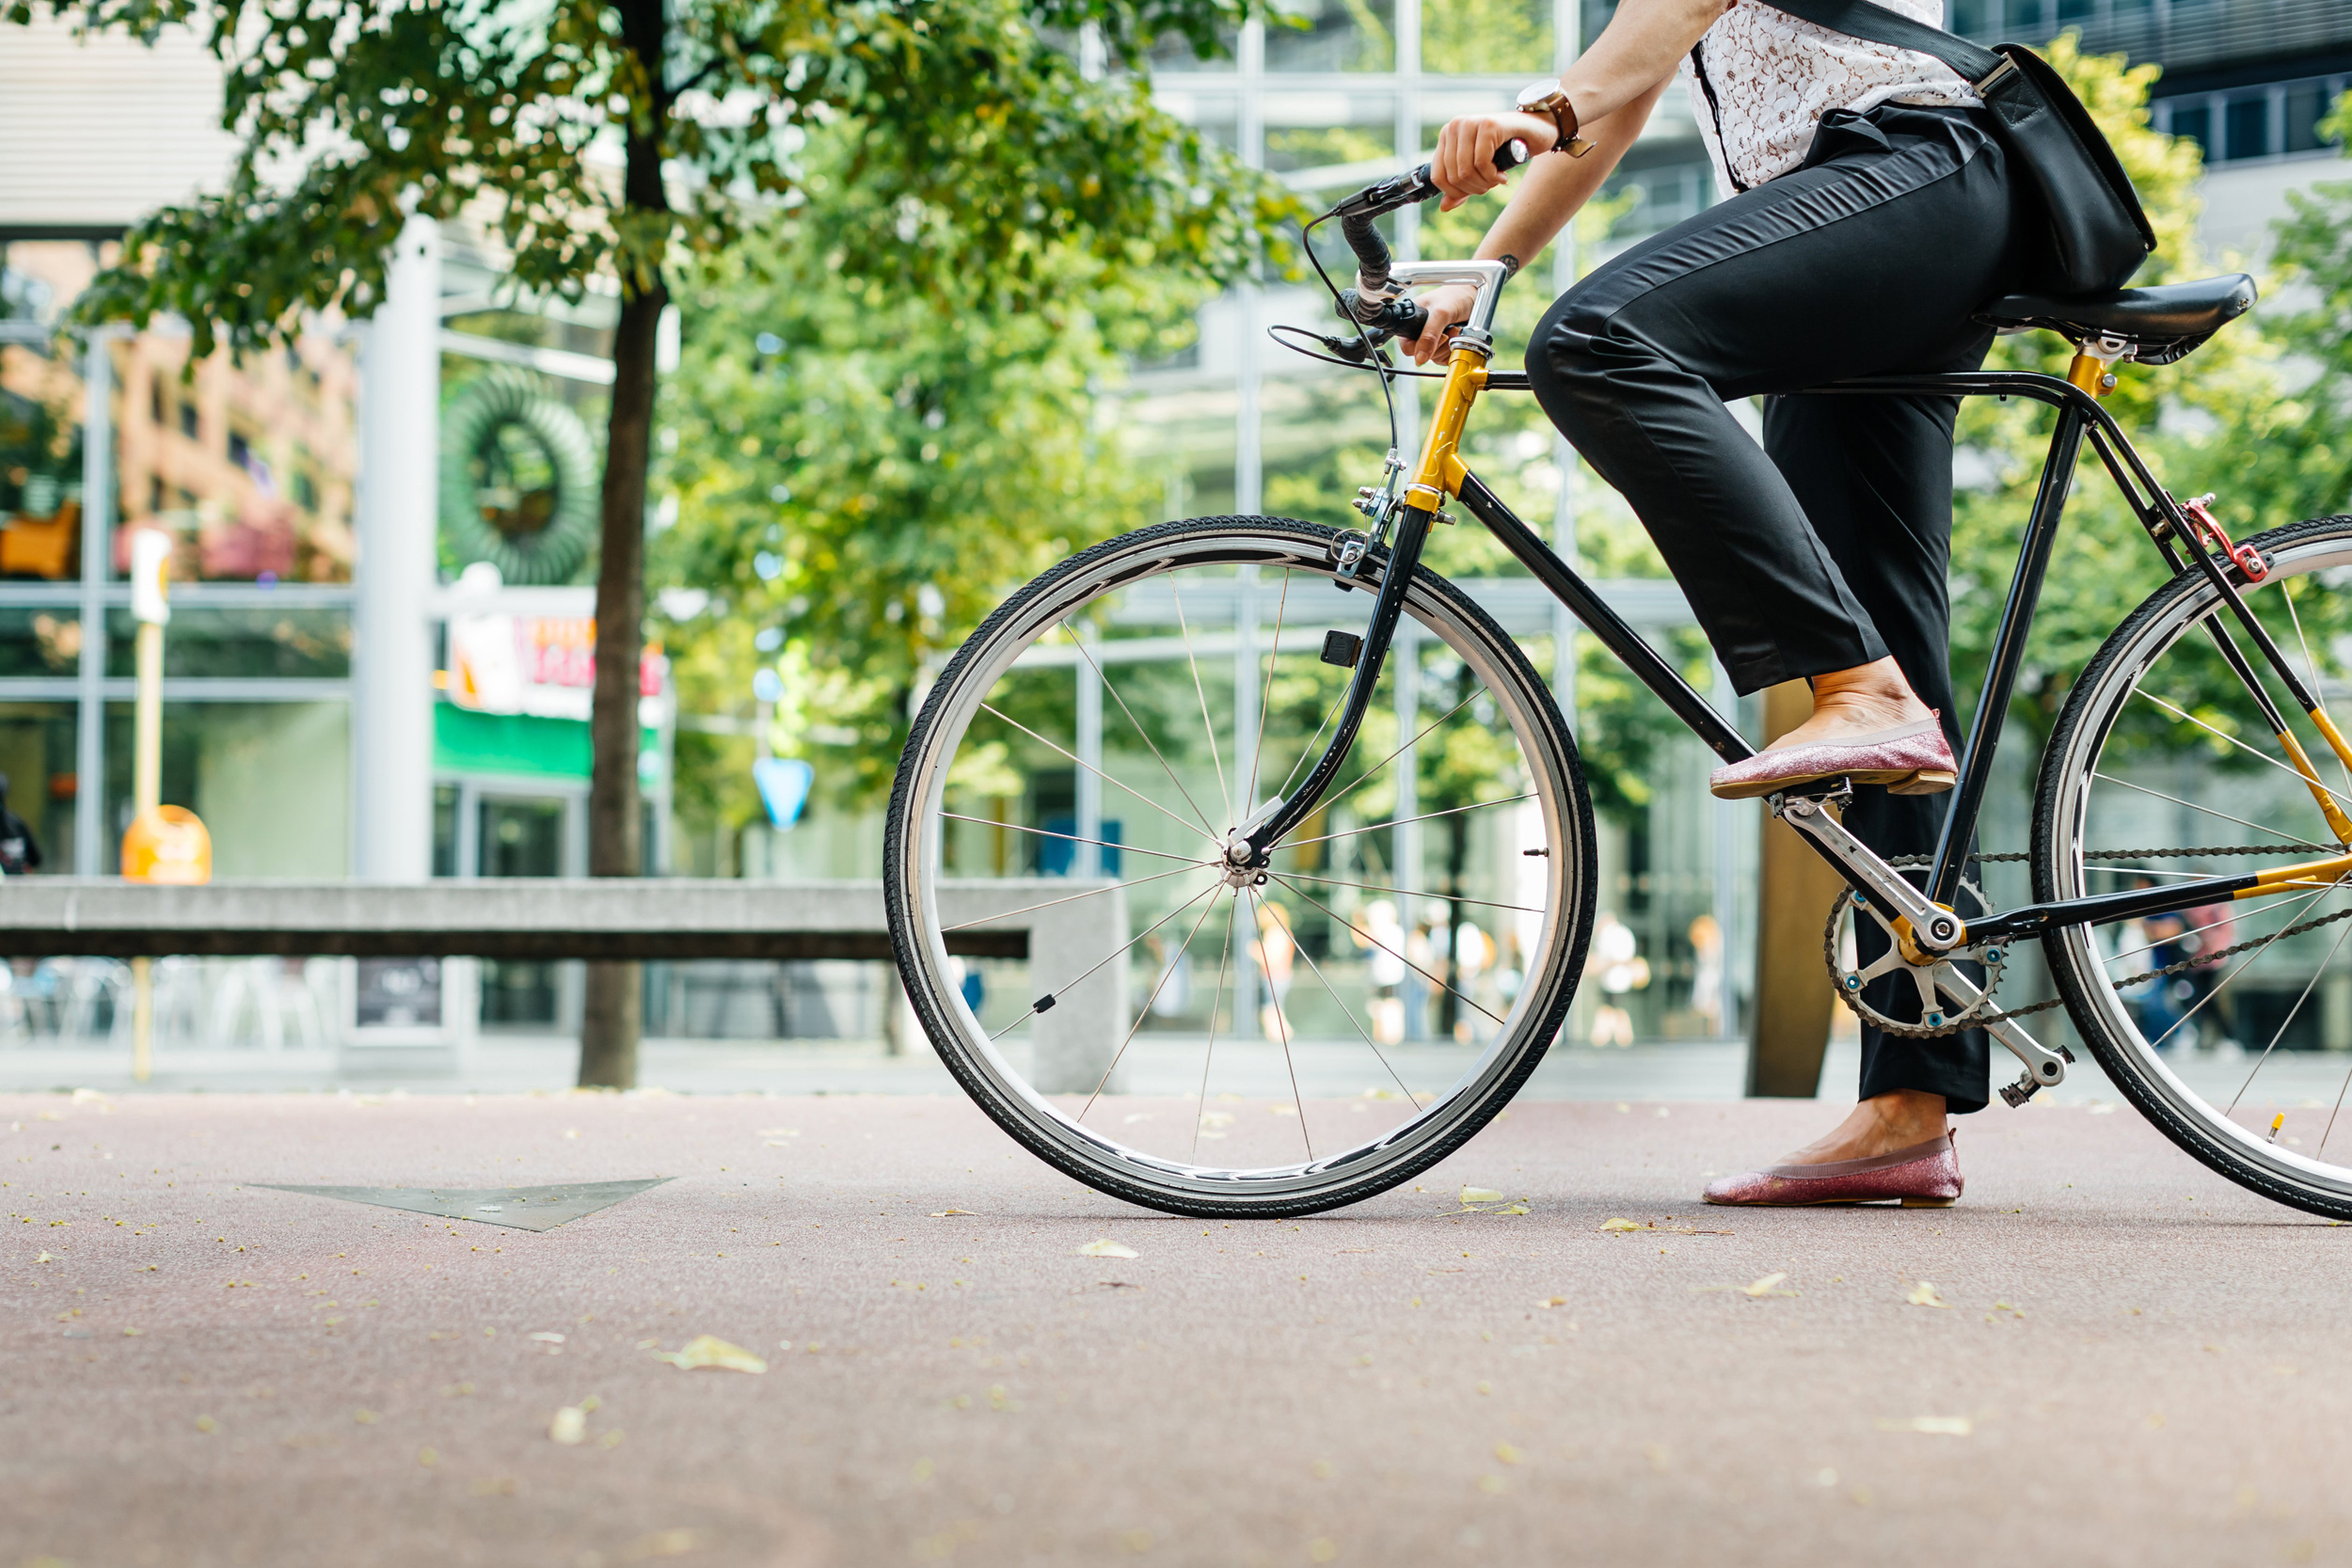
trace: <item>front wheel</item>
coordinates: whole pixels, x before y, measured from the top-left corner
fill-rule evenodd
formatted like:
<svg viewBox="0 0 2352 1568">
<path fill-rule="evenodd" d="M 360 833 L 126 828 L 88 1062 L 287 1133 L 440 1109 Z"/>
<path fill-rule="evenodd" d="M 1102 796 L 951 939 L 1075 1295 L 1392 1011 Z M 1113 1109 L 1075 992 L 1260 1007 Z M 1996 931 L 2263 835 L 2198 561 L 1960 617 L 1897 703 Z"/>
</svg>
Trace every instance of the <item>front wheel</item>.
<svg viewBox="0 0 2352 1568">
<path fill-rule="evenodd" d="M 2342 1117 L 2352 1080 L 2352 884 L 2318 880 L 2277 896 L 2211 905 L 2149 920 L 2055 931 L 2042 941 L 2052 973 L 2076 1027 L 2115 1085 L 2168 1136 L 2211 1168 L 2250 1190 L 2318 1214 L 2352 1219 L 2352 1117 Z M 2332 801 L 2352 807 L 2352 779 L 2276 679 L 2216 590 L 2191 571 L 2151 594 L 2101 648 L 2074 689 L 2045 754 L 2036 804 L 2033 858 L 2037 898 L 2051 900 L 2308 863 L 2337 852 L 2326 815 L 2215 633 L 2226 634 L 2294 726 Z M 2278 530 L 2249 541 L 2274 563 L 2242 596 L 2307 685 L 2343 715 L 2352 644 L 2352 517 L 2335 515 Z"/>
<path fill-rule="evenodd" d="M 1460 586 L 1417 571 L 1370 716 L 1338 782 L 1260 877 L 1229 875 L 1220 847 L 1254 805 L 1292 791 L 1320 753 L 1352 673 L 1352 650 L 1387 564 L 1375 554 L 1352 590 L 1336 574 L 1337 532 L 1286 518 L 1222 517 L 1162 524 L 1092 546 L 1021 590 L 961 648 L 920 708 L 897 777 L 885 834 L 885 896 L 898 969 L 916 1014 L 948 1069 L 995 1122 L 1041 1159 L 1108 1195 L 1168 1212 L 1230 1217 L 1298 1215 L 1359 1200 L 1406 1180 L 1452 1153 L 1502 1108 L 1540 1061 L 1572 998 L 1593 920 L 1595 843 L 1589 799 L 1560 712 L 1518 646 Z"/>
</svg>

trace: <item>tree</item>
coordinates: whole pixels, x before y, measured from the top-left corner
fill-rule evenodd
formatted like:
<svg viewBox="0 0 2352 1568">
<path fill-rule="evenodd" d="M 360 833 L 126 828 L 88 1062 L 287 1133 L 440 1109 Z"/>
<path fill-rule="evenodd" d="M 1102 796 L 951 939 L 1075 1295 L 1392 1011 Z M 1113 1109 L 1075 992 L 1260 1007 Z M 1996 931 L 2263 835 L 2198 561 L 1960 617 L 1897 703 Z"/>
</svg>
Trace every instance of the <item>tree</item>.
<svg viewBox="0 0 2352 1568">
<path fill-rule="evenodd" d="M 265 344 L 310 311 L 370 315 L 383 297 L 386 248 L 408 214 L 480 221 L 506 249 L 517 290 L 576 298 L 596 276 L 617 279 L 621 298 L 602 486 L 590 828 L 592 875 L 640 873 L 636 683 L 644 620 L 644 545 L 660 322 L 680 264 L 722 253 L 764 214 L 827 194 L 798 155 L 811 132 L 831 127 L 852 139 L 853 197 L 832 243 L 834 272 L 929 287 L 948 298 L 1033 299 L 1054 283 L 1049 255 L 1077 253 L 1108 269 L 1174 261 L 1224 277 L 1249 261 L 1260 220 L 1282 210 L 1281 198 L 1152 106 L 1139 77 L 1091 80 L 1050 33 L 1091 29 L 1112 64 L 1135 64 L 1158 33 L 1174 30 L 1206 55 L 1251 0 L 808 0 L 782 5 L 716 0 L 567 0 L 520 10 L 487 0 L 434 0 L 397 8 L 347 0 L 0 0 L 0 17 L 27 22 L 36 10 L 152 39 L 168 27 L 193 26 L 228 68 L 223 121 L 242 141 L 227 188 L 149 216 L 77 308 L 83 322 L 177 313 L 191 323 L 197 354 Z M 580 1079 L 599 1085 L 632 1082 L 641 1006 L 635 965 L 591 966 Z"/>
<path fill-rule="evenodd" d="M 965 301 L 876 279 L 840 288 L 831 257 L 843 211 L 869 203 L 853 172 L 855 138 L 827 135 L 809 148 L 811 167 L 825 169 L 826 192 L 769 224 L 680 291 L 688 328 L 686 358 L 665 400 L 663 478 L 678 500 L 678 523 L 652 542 L 652 580 L 712 591 L 721 597 L 661 627 L 683 699 L 697 711 L 733 711 L 748 705 L 750 671 L 766 663 L 783 674 L 770 741 L 778 752 L 816 761 L 827 795 L 839 803 L 873 801 L 886 791 L 907 732 L 916 682 L 1016 588 L 1073 549 L 1144 523 L 1152 492 L 1120 456 L 1104 415 L 1128 356 L 1159 357 L 1189 335 L 1201 286 L 1177 269 L 1114 269 L 1069 246 L 1040 260 L 1054 286 L 1030 302 Z M 736 826 L 751 817 L 747 769 L 733 800 L 706 806 Z"/>
</svg>

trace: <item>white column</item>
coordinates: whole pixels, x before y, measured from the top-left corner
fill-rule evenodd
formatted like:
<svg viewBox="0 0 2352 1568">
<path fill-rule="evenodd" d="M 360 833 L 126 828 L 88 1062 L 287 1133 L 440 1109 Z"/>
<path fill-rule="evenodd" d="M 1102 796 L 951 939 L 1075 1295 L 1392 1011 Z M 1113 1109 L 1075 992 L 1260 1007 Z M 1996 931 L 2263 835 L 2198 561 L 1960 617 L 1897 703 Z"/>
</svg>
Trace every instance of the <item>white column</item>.
<svg viewBox="0 0 2352 1568">
<path fill-rule="evenodd" d="M 92 330 L 85 351 L 82 573 L 80 601 L 82 641 L 77 668 L 76 788 L 72 867 L 75 876 L 100 875 L 110 826 L 106 820 L 103 732 L 103 685 L 107 642 L 103 590 L 108 572 L 114 529 L 111 328 Z"/>
<path fill-rule="evenodd" d="M 440 271 L 437 225 L 411 217 L 393 248 L 385 304 L 363 329 L 358 572 L 353 693 L 354 803 L 352 867 L 356 878 L 367 880 L 421 880 L 430 876 L 432 848 L 433 650 L 425 606 L 436 578 Z"/>
<path fill-rule="evenodd" d="M 1090 879 L 1103 876 L 1104 857 L 1097 842 L 1102 839 L 1103 795 L 1101 775 L 1103 722 L 1103 680 L 1093 661 L 1082 656 L 1074 666 L 1076 686 L 1074 750 L 1080 764 L 1074 770 L 1074 836 L 1080 841 L 1073 845 L 1070 872 L 1073 878 Z M 1082 635 L 1092 641 L 1091 630 Z"/>
<path fill-rule="evenodd" d="M 1238 403 L 1236 420 L 1235 513 L 1248 516 L 1263 511 L 1262 378 L 1260 290 L 1254 282 L 1244 282 L 1238 289 L 1236 361 Z M 1245 24 L 1239 41 L 1237 65 L 1241 81 L 1237 151 L 1242 162 L 1254 168 L 1263 166 L 1263 22 L 1255 20 Z M 1248 901 L 1245 898 L 1232 924 L 1232 973 L 1234 976 L 1232 1028 L 1239 1037 L 1256 1033 L 1263 987 L 1249 949 L 1257 935 Z M 1229 761 L 1238 784 L 1246 784 L 1246 766 L 1237 753 L 1248 741 L 1235 738 L 1236 755 Z M 1247 816 L 1248 806 L 1236 796 L 1232 804 L 1236 823 Z M 1236 713 L 1245 699 L 1237 691 Z"/>
</svg>

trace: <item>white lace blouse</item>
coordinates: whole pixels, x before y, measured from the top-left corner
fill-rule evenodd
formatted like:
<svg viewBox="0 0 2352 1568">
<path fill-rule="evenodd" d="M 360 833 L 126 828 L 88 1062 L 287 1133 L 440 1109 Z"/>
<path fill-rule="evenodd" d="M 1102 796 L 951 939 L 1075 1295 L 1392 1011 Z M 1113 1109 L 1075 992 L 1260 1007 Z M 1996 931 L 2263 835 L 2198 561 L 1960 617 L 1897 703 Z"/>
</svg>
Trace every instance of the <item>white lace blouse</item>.
<svg viewBox="0 0 2352 1568">
<path fill-rule="evenodd" d="M 1838 107 L 1861 113 L 1885 103 L 1975 107 L 1982 102 L 1951 68 L 1931 56 L 1830 31 L 1756 0 L 1736 0 L 1680 67 L 1702 135 L 1725 194 L 1763 183 L 1802 165 L 1822 114 Z M 1943 0 L 1877 0 L 1891 8 L 1930 25 L 1943 25 Z"/>
</svg>

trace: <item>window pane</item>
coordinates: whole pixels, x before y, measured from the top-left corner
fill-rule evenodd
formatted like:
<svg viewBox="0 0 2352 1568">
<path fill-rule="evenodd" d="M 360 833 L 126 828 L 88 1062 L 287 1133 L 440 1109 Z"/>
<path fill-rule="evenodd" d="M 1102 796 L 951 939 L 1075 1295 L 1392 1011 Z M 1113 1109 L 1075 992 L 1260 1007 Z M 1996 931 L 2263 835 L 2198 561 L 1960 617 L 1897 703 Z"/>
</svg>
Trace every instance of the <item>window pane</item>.
<svg viewBox="0 0 2352 1568">
<path fill-rule="evenodd" d="M 162 800 L 195 811 L 210 832 L 215 876 L 338 879 L 348 875 L 349 707 L 343 702 L 248 704 L 184 702 L 166 704 L 163 721 Z M 126 702 L 107 705 L 105 722 L 106 874 L 119 871 L 120 835 L 133 817 L 133 706 Z"/>
<path fill-rule="evenodd" d="M 2210 111 L 2203 103 L 2193 106 L 2176 106 L 2170 111 L 2169 129 L 2171 135 L 2192 140 L 2209 156 L 2211 148 Z"/>
<path fill-rule="evenodd" d="M 1989 29 L 1991 13 L 1989 0 L 1951 0 L 1947 14 L 1947 26 L 1954 32 L 1971 36 L 1981 35 Z"/>
<path fill-rule="evenodd" d="M 1268 71 L 1384 71 L 1395 69 L 1392 0 L 1288 0 L 1276 15 L 1268 18 L 1264 31 L 1264 61 Z"/>
<path fill-rule="evenodd" d="M 353 510 L 357 457 L 357 366 L 350 351 L 326 333 L 312 333 L 288 347 L 250 355 L 239 366 L 221 354 L 188 371 L 186 340 L 150 333 L 116 346 L 118 514 L 123 530 L 158 526 L 176 537 L 173 574 L 178 580 L 348 582 L 355 559 Z M 119 575 L 128 567 L 128 545 L 119 531 L 111 568 Z"/>
<path fill-rule="evenodd" d="M 2291 152 L 2316 150 L 2324 145 L 2318 130 L 2318 123 L 2326 116 L 2328 106 L 2323 85 L 2318 82 L 2291 86 L 2285 92 L 2284 117 L 2285 150 Z"/>
<path fill-rule="evenodd" d="M 49 874 L 73 874 L 79 869 L 72 864 L 75 808 L 78 797 L 75 707 L 70 703 L 0 703 L 0 790 L 7 807 L 29 826 L 41 861 L 38 870 Z"/>
<path fill-rule="evenodd" d="M 92 271 L 87 246 L 19 242 L 6 246 L 0 271 L 0 321 L 8 324 L 8 339 L 0 340 L 0 577 L 26 580 L 70 580 L 79 576 L 83 487 L 82 386 L 73 341 L 47 335 Z"/>
<path fill-rule="evenodd" d="M 249 609 L 176 608 L 165 630 L 165 672 L 167 677 L 348 677 L 352 642 L 350 611 L 340 608 Z M 135 624 L 126 610 L 109 611 L 108 674 L 121 676 L 135 675 Z"/>
<path fill-rule="evenodd" d="M 2224 157 L 2233 160 L 2264 156 L 2274 150 L 2269 140 L 2269 99 L 2265 93 L 2233 99 L 2227 108 Z"/>
<path fill-rule="evenodd" d="M 1424 72 L 1438 73 L 1525 72 L 1533 76 L 1548 72 L 1554 54 L 1550 6 L 1547 0 L 1433 0 L 1423 8 L 1422 59 Z"/>
<path fill-rule="evenodd" d="M 0 677 L 71 677 L 78 672 L 82 625 L 73 610 L 35 607 L 0 609 Z"/>
</svg>

